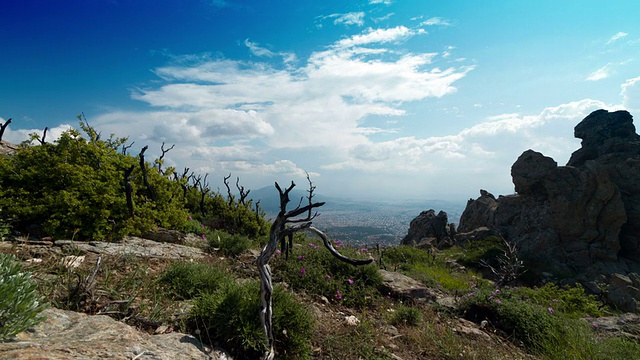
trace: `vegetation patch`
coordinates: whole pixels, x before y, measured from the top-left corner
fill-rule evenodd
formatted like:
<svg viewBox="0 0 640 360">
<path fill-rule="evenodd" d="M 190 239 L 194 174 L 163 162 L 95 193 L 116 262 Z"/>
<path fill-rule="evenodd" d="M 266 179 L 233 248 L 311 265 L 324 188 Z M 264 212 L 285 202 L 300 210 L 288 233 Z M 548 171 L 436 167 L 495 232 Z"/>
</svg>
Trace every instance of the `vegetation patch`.
<svg viewBox="0 0 640 360">
<path fill-rule="evenodd" d="M 38 314 L 43 310 L 49 306 L 44 302 L 44 298 L 37 293 L 37 284 L 31 280 L 31 273 L 23 271 L 21 264 L 15 260 L 15 256 L 0 253 L 0 341 L 4 341 L 44 320 L 45 319 Z"/>
</svg>

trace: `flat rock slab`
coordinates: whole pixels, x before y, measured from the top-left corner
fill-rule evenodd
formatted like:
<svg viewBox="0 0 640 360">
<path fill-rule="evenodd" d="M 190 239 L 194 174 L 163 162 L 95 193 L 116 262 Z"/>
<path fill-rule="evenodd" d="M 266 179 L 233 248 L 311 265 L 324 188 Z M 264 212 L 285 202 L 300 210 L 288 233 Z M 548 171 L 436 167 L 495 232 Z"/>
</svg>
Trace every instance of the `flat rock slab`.
<svg viewBox="0 0 640 360">
<path fill-rule="evenodd" d="M 190 335 L 179 333 L 152 335 L 139 331 L 133 327 L 103 315 L 90 316 L 82 313 L 49 308 L 42 313 L 47 319 L 32 329 L 18 334 L 14 340 L 0 344 L 0 359 L 35 360 L 81 360 L 104 359 L 171 360 L 177 359 L 194 360 L 217 360 L 230 359 L 226 354 L 205 348 L 197 339 Z"/>
<path fill-rule="evenodd" d="M 383 286 L 388 292 L 397 297 L 401 298 L 412 299 L 418 301 L 431 302 L 436 300 L 441 295 L 437 290 L 429 288 L 423 284 L 416 280 L 403 274 L 396 272 L 392 272 L 380 269 L 380 273 L 383 279 Z"/>
<path fill-rule="evenodd" d="M 136 237 L 125 237 L 119 242 L 103 242 L 99 241 L 81 242 L 66 240 L 59 240 L 55 242 L 54 246 L 74 246 L 83 251 L 99 254 L 116 255 L 130 254 L 139 257 L 146 257 L 176 259 L 195 259 L 205 257 L 206 253 L 200 248 L 169 243 L 163 243 Z"/>
</svg>

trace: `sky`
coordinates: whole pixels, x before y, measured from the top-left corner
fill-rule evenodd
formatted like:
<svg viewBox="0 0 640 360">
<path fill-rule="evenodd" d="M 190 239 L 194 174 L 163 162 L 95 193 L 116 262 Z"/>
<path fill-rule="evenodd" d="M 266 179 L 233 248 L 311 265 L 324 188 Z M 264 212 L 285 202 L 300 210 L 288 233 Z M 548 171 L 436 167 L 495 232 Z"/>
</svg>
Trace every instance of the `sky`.
<svg viewBox="0 0 640 360">
<path fill-rule="evenodd" d="M 564 165 L 581 142 L 573 137 L 573 127 L 592 111 L 627 109 L 633 116 L 640 113 L 640 1 L 551 0 L 523 1 L 329 0 L 319 1 L 151 0 L 0 0 L 0 123 L 13 119 L 2 140 L 18 143 L 48 126 L 51 141 L 71 127 L 78 128 L 77 114 L 84 113 L 89 123 L 104 136 L 128 137 L 134 157 L 147 144 L 147 160 L 160 155 L 162 144 L 176 146 L 165 155 L 165 165 L 208 175 L 211 187 L 224 189 L 221 179 L 229 173 L 248 189 L 294 182 L 305 187 L 307 172 L 322 195 L 367 200 L 438 199 L 460 201 L 478 197 L 480 188 L 497 195 L 514 193 L 509 169 L 523 150 L 534 149 Z"/>
</svg>

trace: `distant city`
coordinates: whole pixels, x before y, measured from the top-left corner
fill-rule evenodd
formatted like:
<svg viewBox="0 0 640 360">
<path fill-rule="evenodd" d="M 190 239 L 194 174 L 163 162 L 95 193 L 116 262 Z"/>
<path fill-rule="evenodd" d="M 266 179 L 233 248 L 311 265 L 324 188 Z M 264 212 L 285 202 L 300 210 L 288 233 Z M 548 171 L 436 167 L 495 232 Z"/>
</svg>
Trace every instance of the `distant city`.
<svg viewBox="0 0 640 360">
<path fill-rule="evenodd" d="M 410 222 L 423 211 L 434 209 L 436 213 L 442 210 L 447 213 L 449 221 L 457 224 L 466 205 L 465 201 L 459 202 L 436 200 L 385 202 L 357 201 L 317 196 L 314 200 L 327 202 L 324 206 L 317 208 L 318 216 L 313 220 L 314 226 L 322 230 L 333 240 L 340 240 L 347 244 L 359 247 L 388 246 L 398 245 L 403 237 L 407 235 Z M 256 199 L 262 199 L 260 204 L 265 211 L 267 219 L 276 217 L 278 207 L 277 192 L 274 187 L 260 189 L 250 194 Z M 299 200 L 305 194 L 300 192 L 292 192 L 290 209 L 294 209 Z"/>
</svg>

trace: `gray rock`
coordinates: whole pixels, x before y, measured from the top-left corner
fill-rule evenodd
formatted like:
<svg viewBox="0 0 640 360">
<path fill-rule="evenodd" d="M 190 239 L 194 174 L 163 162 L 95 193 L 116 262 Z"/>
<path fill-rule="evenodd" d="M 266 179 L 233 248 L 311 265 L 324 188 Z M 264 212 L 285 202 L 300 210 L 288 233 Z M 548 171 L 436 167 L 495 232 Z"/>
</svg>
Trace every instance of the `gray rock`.
<svg viewBox="0 0 640 360">
<path fill-rule="evenodd" d="M 407 235 L 402 239 L 401 244 L 414 246 L 422 241 L 426 238 L 435 238 L 439 242 L 444 238 L 449 236 L 448 229 L 448 218 L 446 212 L 441 211 L 436 215 L 435 210 L 431 209 L 430 210 L 421 212 L 418 216 L 411 221 L 409 230 Z"/>
<path fill-rule="evenodd" d="M 470 200 L 460 220 L 458 233 L 467 233 L 479 227 L 494 229 L 508 241 L 515 244 L 526 265 L 538 273 L 548 272 L 560 279 L 575 279 L 587 283 L 595 280 L 600 274 L 627 273 L 640 270 L 640 180 L 640 136 L 636 134 L 631 115 L 625 111 L 610 112 L 599 110 L 589 115 L 575 127 L 575 136 L 582 139 L 582 147 L 574 153 L 566 166 L 560 166 L 552 159 L 532 150 L 525 151 L 513 164 L 511 172 L 516 194 L 496 198 L 486 191 L 481 191 L 481 196 L 475 200 Z M 457 234 L 457 242 L 466 240 L 464 236 Z"/>
<path fill-rule="evenodd" d="M 0 358 L 5 359 L 31 360 L 40 359 L 56 360 L 87 359 L 123 359 L 156 360 L 191 359 L 195 360 L 212 359 L 230 359 L 224 353 L 206 348 L 194 336 L 178 333 L 152 335 L 141 332 L 130 326 L 106 316 L 91 316 L 81 313 L 56 309 L 48 309 L 43 312 L 47 319 L 31 330 L 18 334 L 13 341 L 0 343 Z"/>
<path fill-rule="evenodd" d="M 593 327 L 599 331 L 606 332 L 616 336 L 624 336 L 640 342 L 640 316 L 633 313 L 626 313 L 619 316 L 613 316 L 593 318 L 583 318 L 582 320 L 590 323 Z"/>
<path fill-rule="evenodd" d="M 381 269 L 380 273 L 383 279 L 383 291 L 387 292 L 396 297 L 421 302 L 434 302 L 437 298 L 442 296 L 442 294 L 436 290 L 427 287 L 423 284 L 414 279 L 400 273 L 387 271 Z"/>
</svg>

